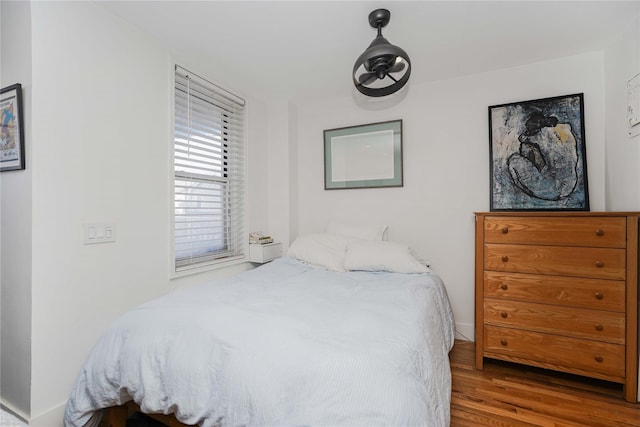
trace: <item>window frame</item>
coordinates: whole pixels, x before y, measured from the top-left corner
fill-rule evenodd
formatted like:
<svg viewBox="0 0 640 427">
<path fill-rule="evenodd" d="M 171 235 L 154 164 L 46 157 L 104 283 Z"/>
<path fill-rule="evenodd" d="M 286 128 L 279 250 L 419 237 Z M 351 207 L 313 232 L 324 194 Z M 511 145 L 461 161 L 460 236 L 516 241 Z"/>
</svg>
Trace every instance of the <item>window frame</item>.
<svg viewBox="0 0 640 427">
<path fill-rule="evenodd" d="M 241 97 L 175 63 L 172 68 L 171 79 L 171 116 L 170 127 L 171 131 L 169 148 L 170 154 L 170 221 L 169 225 L 170 237 L 170 277 L 175 278 L 235 265 L 248 262 L 248 244 L 245 235 L 247 216 L 248 181 L 247 124 L 248 109 L 245 100 Z M 219 183 L 224 181 L 225 185 L 238 186 L 233 180 L 239 180 L 242 187 L 241 203 L 242 209 L 240 223 L 231 238 L 235 241 L 238 254 L 219 257 L 202 256 L 202 261 L 178 265 L 176 244 L 177 240 L 176 231 L 176 184 L 179 179 L 198 181 L 192 176 L 176 171 L 176 140 L 177 116 L 176 111 L 177 103 L 176 88 L 179 69 L 191 76 L 209 84 L 215 88 L 216 94 L 235 102 L 241 103 L 241 136 L 234 141 L 230 141 L 223 144 L 223 151 L 229 152 L 237 147 L 228 148 L 232 144 L 236 144 L 242 156 L 241 165 L 238 169 L 242 169 L 240 174 L 230 170 L 228 174 L 236 177 L 209 178 L 202 180 L 209 183 Z M 222 126 L 222 133 L 224 133 L 225 126 Z M 234 116 L 230 121 L 236 120 Z M 220 116 L 226 116 L 222 112 Z M 241 197 L 235 197 L 236 201 Z"/>
</svg>

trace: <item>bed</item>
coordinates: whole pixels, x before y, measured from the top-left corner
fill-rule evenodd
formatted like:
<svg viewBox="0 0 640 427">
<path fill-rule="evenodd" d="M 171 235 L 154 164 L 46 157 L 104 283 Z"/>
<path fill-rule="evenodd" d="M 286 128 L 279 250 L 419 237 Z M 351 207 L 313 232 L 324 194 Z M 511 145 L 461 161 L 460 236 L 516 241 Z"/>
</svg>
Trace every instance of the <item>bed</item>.
<svg viewBox="0 0 640 427">
<path fill-rule="evenodd" d="M 455 340 L 453 315 L 442 280 L 404 247 L 391 242 L 371 241 L 321 234 L 296 239 L 288 255 L 233 277 L 177 291 L 137 307 L 119 318 L 96 343 L 78 376 L 67 403 L 64 420 L 67 427 L 97 426 L 101 418 L 127 413 L 127 406 L 145 413 L 170 415 L 180 423 L 205 427 L 242 426 L 449 426 L 451 382 L 448 354 Z"/>
</svg>

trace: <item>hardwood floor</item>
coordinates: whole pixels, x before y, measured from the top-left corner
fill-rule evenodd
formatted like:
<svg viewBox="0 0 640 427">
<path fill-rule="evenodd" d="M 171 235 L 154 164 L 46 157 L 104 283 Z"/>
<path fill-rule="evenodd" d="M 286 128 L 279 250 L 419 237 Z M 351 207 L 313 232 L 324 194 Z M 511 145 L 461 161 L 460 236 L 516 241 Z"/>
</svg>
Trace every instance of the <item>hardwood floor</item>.
<svg viewBox="0 0 640 427">
<path fill-rule="evenodd" d="M 624 401 L 621 385 L 504 362 L 487 360 L 483 371 L 476 370 L 474 360 L 474 343 L 457 340 L 450 355 L 453 378 L 452 382 L 451 427 L 501 426 L 508 427 L 533 426 L 589 426 L 593 427 L 640 426 L 640 404 L 635 404 Z"/>
</svg>

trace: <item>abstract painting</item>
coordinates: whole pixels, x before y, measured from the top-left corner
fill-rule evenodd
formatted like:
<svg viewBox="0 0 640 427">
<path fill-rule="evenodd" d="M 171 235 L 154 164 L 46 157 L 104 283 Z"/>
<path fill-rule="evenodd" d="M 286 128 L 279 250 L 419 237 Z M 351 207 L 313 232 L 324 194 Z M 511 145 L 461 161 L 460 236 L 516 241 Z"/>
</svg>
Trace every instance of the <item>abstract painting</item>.
<svg viewBox="0 0 640 427">
<path fill-rule="evenodd" d="M 490 211 L 519 210 L 566 210 L 589 211 L 584 121 L 584 105 L 583 94 L 576 94 L 498 105 L 489 107 L 490 166 L 491 194 Z"/>
</svg>

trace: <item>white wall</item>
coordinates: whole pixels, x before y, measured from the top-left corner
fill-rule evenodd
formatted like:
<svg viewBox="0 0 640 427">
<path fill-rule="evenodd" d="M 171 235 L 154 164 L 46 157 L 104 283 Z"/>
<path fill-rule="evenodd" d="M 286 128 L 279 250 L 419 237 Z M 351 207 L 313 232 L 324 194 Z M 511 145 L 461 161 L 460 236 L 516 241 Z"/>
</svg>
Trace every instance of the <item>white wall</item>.
<svg viewBox="0 0 640 427">
<path fill-rule="evenodd" d="M 453 307 L 459 331 L 473 340 L 474 290 L 474 211 L 489 210 L 489 169 L 488 106 L 504 103 L 584 92 L 589 187 L 592 211 L 604 210 L 604 113 L 603 58 L 601 53 L 590 53 L 572 57 L 410 87 L 405 99 L 389 109 L 371 111 L 361 108 L 349 97 L 330 102 L 301 104 L 298 111 L 299 234 L 322 231 L 330 218 L 389 225 L 389 239 L 407 243 L 432 263 L 432 267 L 444 278 Z M 399 188 L 324 191 L 323 186 L 323 130 L 333 128 L 388 120 L 403 119 L 404 186 Z"/>
<path fill-rule="evenodd" d="M 606 200 L 607 210 L 622 211 L 636 211 L 640 209 L 640 135 L 633 138 L 628 135 L 627 120 L 627 81 L 640 72 L 640 28 L 638 19 L 626 28 L 622 29 L 618 37 L 611 41 L 605 50 L 606 121 L 607 125 L 606 134 Z"/>
<path fill-rule="evenodd" d="M 296 114 L 296 108 L 286 100 L 272 100 L 268 106 L 268 131 L 265 137 L 268 147 L 268 154 L 261 160 L 268 164 L 267 177 L 269 196 L 263 211 L 268 219 L 268 228 L 264 230 L 276 240 L 284 243 L 285 249 L 297 230 L 298 213 L 297 184 L 297 138 L 295 134 L 297 125 Z"/>
<path fill-rule="evenodd" d="M 173 58 L 168 50 L 96 5 L 82 2 L 36 2 L 31 5 L 32 32 L 33 116 L 32 160 L 29 169 L 33 177 L 32 259 L 31 408 L 31 424 L 49 427 L 60 424 L 62 411 L 72 385 L 90 348 L 109 323 L 127 309 L 173 289 L 250 268 L 249 263 L 170 281 L 170 187 L 171 93 L 173 85 Z M 82 245 L 82 223 L 103 221 L 115 222 L 118 240 L 112 244 Z M 249 100 L 252 121 L 248 125 L 248 141 L 258 141 L 266 132 L 265 106 Z M 249 172 L 249 221 L 264 221 L 254 203 L 258 194 L 266 194 L 266 182 Z M 252 146 L 250 142 L 250 163 L 258 153 L 266 154 L 266 145 Z M 199 74 L 209 76 L 210 70 L 197 69 Z M 193 64 L 181 63 L 188 68 Z"/>
<path fill-rule="evenodd" d="M 37 2 L 32 4 L 33 44 L 33 253 L 32 384 L 31 417 L 37 419 L 65 402 L 79 368 L 94 340 L 115 316 L 134 304 L 168 291 L 168 237 L 166 220 L 169 214 L 167 141 L 169 117 L 168 107 L 170 70 L 168 54 L 132 32 L 120 27 L 90 4 L 64 4 Z M 117 239 L 114 244 L 82 245 L 82 223 L 101 221 L 115 222 Z"/>
<path fill-rule="evenodd" d="M 31 235 L 32 196 L 31 191 L 32 176 L 31 161 L 31 98 L 33 91 L 31 80 L 31 38 L 30 3 L 2 1 L 0 5 L 1 14 L 0 87 L 4 87 L 17 83 L 22 84 L 26 170 L 4 172 L 0 174 L 0 215 L 1 219 L 0 262 L 0 394 L 2 404 L 24 417 L 30 413 L 31 351 Z"/>
</svg>

